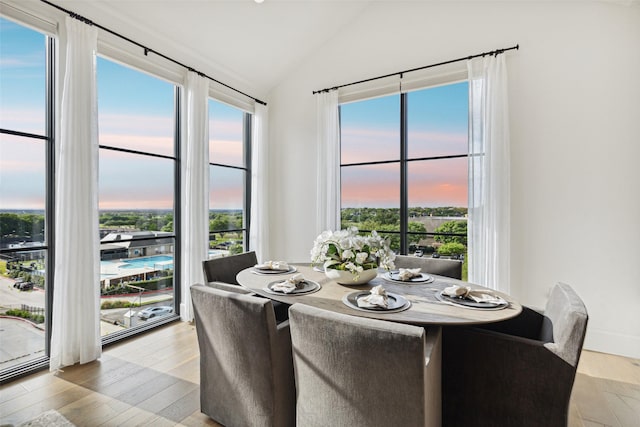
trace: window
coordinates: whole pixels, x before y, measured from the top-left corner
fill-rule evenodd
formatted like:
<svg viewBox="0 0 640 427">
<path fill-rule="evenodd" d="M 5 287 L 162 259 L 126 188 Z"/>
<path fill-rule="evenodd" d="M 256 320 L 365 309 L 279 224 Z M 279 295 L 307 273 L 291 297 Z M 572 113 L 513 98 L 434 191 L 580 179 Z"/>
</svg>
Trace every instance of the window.
<svg viewBox="0 0 640 427">
<path fill-rule="evenodd" d="M 341 142 L 341 227 L 356 226 L 363 231 L 377 230 L 391 239 L 392 249 L 398 253 L 457 258 L 465 258 L 467 237 L 466 233 L 468 160 L 468 85 L 466 81 L 436 87 L 340 105 Z"/>
<path fill-rule="evenodd" d="M 249 164 L 251 133 L 251 115 L 240 110 L 217 101 L 209 99 L 209 159 L 210 163 L 209 206 L 210 257 L 245 252 L 248 246 L 248 203 L 250 179 Z"/>
<path fill-rule="evenodd" d="M 99 126 L 99 194 L 101 253 L 101 331 L 103 336 L 117 335 L 131 328 L 143 328 L 153 323 L 171 318 L 175 312 L 174 294 L 175 290 L 176 236 L 174 225 L 178 203 L 176 136 L 178 132 L 176 121 L 177 89 L 175 85 L 145 73 L 124 66 L 99 56 L 97 63 L 98 108 Z"/>
<path fill-rule="evenodd" d="M 49 319 L 53 271 L 50 250 L 53 246 L 52 238 L 53 210 L 53 183 L 52 164 L 53 148 L 52 109 L 53 91 L 52 76 L 49 71 L 53 65 L 53 41 L 46 35 L 0 17 L 0 134 L 0 315 L 0 340 L 2 347 L 0 354 L 0 375 L 3 379 L 48 363 Z"/>
</svg>

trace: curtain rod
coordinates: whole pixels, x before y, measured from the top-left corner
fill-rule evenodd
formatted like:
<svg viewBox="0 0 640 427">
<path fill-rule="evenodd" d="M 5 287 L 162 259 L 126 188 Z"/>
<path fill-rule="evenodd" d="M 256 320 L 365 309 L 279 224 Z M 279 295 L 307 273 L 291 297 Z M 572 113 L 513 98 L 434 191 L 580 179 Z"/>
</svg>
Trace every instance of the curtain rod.
<svg viewBox="0 0 640 427">
<path fill-rule="evenodd" d="M 344 84 L 320 90 L 312 91 L 314 95 L 319 93 L 332 91 L 344 87 L 358 84 L 389 77 L 400 74 L 401 78 L 403 74 L 424 69 L 440 66 L 471 59 L 479 57 L 490 56 L 496 56 L 510 50 L 519 50 L 519 44 L 516 45 L 508 48 L 497 49 L 489 52 L 485 52 L 442 62 L 397 72 L 370 78 L 354 82 Z"/>
<path fill-rule="evenodd" d="M 159 52 L 145 46 L 127 37 L 94 22 L 83 16 L 45 0 L 40 0 L 40 1 L 53 7 L 84 23 L 98 28 L 122 39 L 143 49 L 145 57 L 152 53 L 197 74 L 223 86 L 247 97 L 258 103 L 266 106 L 267 103 L 249 95 L 235 88 L 190 67 L 182 63 Z"/>
</svg>

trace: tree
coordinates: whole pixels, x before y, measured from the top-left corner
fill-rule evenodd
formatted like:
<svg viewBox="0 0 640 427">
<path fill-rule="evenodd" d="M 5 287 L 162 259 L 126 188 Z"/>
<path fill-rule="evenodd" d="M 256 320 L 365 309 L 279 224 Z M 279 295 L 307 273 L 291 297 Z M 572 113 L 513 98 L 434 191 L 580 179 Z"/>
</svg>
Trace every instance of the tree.
<svg viewBox="0 0 640 427">
<path fill-rule="evenodd" d="M 467 243 L 467 222 L 454 220 L 455 221 L 448 221 L 442 224 L 434 230 L 436 233 L 457 234 L 461 234 L 460 236 L 438 235 L 434 236 L 434 240 L 441 243 L 459 243 L 466 247 Z"/>
<path fill-rule="evenodd" d="M 442 255 L 448 256 L 455 255 L 461 255 L 466 252 L 466 248 L 463 244 L 456 242 L 449 242 L 442 245 L 438 248 L 438 253 Z"/>
</svg>

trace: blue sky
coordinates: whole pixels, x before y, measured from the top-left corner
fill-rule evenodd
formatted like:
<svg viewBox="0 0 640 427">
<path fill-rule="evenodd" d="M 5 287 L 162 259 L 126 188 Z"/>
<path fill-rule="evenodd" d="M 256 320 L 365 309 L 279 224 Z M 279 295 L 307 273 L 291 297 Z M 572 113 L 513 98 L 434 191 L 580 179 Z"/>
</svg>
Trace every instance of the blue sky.
<svg viewBox="0 0 640 427">
<path fill-rule="evenodd" d="M 100 57 L 97 63 L 100 144 L 172 156 L 174 127 L 174 84 Z M 15 130 L 40 134 L 44 133 L 45 36 L 0 17 L 0 127 Z M 467 83 L 462 83 L 409 93 L 408 133 L 410 158 L 467 153 Z M 173 201 L 173 171 L 169 160 L 102 151 L 100 162 L 100 205 L 102 209 L 170 209 Z M 399 159 L 399 94 L 343 105 L 341 109 L 342 162 L 346 163 L 395 159 Z M 5 208 L 41 209 L 44 205 L 44 147 L 40 142 L 18 143 L 19 138 L 0 135 L 0 203 Z M 409 206 L 466 206 L 466 159 L 415 163 L 409 167 Z M 399 207 L 398 165 L 381 165 L 343 169 L 342 207 Z M 210 162 L 242 166 L 242 111 L 210 100 Z M 210 179 L 210 208 L 235 209 L 243 207 L 242 174 L 238 170 L 214 167 Z"/>
<path fill-rule="evenodd" d="M 174 84 L 104 58 L 97 57 L 97 76 L 100 144 L 163 155 L 174 156 Z M 44 35 L 0 17 L 0 128 L 43 135 L 45 126 L 45 73 L 46 47 Z M 101 150 L 100 165 L 100 209 L 171 209 L 173 202 L 173 163 L 169 160 Z M 0 208 L 21 209 L 42 209 L 44 205 L 44 143 L 40 140 L 34 140 L 2 134 L 0 138 Z M 242 145 L 242 126 L 243 112 L 215 101 L 210 100 L 210 160 L 217 163 L 241 166 L 243 162 Z M 235 170 L 213 167 L 210 180 L 212 208 L 237 209 L 242 207 L 243 198 L 242 173 Z"/>
<path fill-rule="evenodd" d="M 448 155 L 463 155 L 467 154 L 468 87 L 466 82 L 452 84 L 408 93 L 408 159 L 415 159 Z M 400 95 L 396 94 L 353 103 L 345 104 L 341 107 L 341 129 L 342 155 L 341 160 L 343 164 L 387 160 L 398 160 L 400 156 Z M 459 159 L 428 161 L 417 161 L 409 163 L 409 206 L 435 207 L 440 206 L 467 206 L 467 160 Z M 399 207 L 400 186 L 400 172 L 398 164 L 342 167 L 342 207 Z"/>
</svg>

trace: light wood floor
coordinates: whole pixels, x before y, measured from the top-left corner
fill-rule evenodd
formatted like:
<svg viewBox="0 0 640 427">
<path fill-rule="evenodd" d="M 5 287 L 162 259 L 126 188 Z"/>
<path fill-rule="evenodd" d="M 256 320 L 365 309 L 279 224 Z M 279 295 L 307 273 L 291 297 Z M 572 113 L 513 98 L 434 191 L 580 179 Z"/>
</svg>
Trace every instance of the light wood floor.
<svg viewBox="0 0 640 427">
<path fill-rule="evenodd" d="M 40 372 L 0 387 L 0 425 L 18 425 L 49 409 L 56 409 L 77 426 L 218 426 L 199 411 L 199 356 L 194 325 L 182 322 L 177 322 L 160 329 L 109 347 L 105 350 L 100 361 L 68 368 L 58 373 Z M 615 426 L 624 427 L 640 427 L 640 360 L 586 351 L 582 355 L 572 397 L 569 427 Z"/>
</svg>

